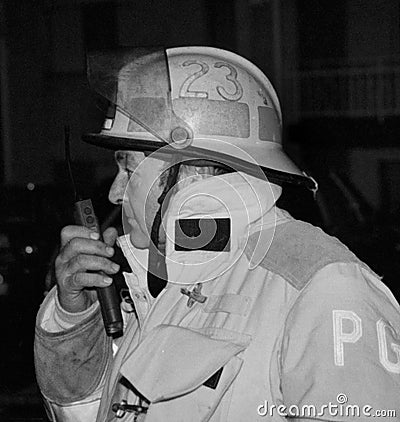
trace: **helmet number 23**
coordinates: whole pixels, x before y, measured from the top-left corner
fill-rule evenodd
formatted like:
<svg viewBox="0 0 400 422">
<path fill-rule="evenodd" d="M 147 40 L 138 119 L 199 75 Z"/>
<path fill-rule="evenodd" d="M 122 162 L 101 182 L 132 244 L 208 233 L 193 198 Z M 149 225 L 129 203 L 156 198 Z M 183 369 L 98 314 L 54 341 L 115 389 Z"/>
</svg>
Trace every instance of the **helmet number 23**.
<svg viewBox="0 0 400 422">
<path fill-rule="evenodd" d="M 190 89 L 191 85 L 198 79 L 205 75 L 209 72 L 209 65 L 203 62 L 195 60 L 188 60 L 182 63 L 182 66 L 187 67 L 187 66 L 196 65 L 200 66 L 200 69 L 186 78 L 180 89 L 179 96 L 182 97 L 208 98 L 208 92 L 204 91 L 196 91 Z M 216 89 L 219 95 L 224 99 L 230 101 L 236 101 L 240 100 L 243 94 L 243 89 L 237 78 L 237 72 L 235 68 L 229 64 L 224 62 L 218 62 L 214 64 L 215 69 L 225 67 L 230 71 L 226 76 L 226 80 L 233 84 L 235 91 L 232 93 L 228 92 L 223 86 L 217 86 Z"/>
</svg>

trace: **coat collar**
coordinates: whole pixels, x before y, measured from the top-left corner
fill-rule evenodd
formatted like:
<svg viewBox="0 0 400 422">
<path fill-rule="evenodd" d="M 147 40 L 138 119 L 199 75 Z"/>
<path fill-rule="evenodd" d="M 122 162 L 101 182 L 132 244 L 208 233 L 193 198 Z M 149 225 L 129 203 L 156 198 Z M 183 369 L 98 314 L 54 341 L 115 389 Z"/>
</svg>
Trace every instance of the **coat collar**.
<svg viewBox="0 0 400 422">
<path fill-rule="evenodd" d="M 169 283 L 192 284 L 211 280 L 221 275 L 231 267 L 242 255 L 248 239 L 252 233 L 275 225 L 277 220 L 275 204 L 281 193 L 281 188 L 275 185 L 240 172 L 218 175 L 192 183 L 175 193 L 164 216 L 163 222 L 166 234 L 166 261 Z M 175 250 L 175 230 L 177 219 L 196 219 L 206 218 L 211 219 L 221 218 L 225 219 L 230 218 L 230 251 L 210 251 L 202 250 L 180 251 Z M 131 267 L 134 272 L 145 272 L 147 268 L 148 251 L 134 248 L 129 239 L 129 234 L 119 238 L 119 243 Z"/>
</svg>

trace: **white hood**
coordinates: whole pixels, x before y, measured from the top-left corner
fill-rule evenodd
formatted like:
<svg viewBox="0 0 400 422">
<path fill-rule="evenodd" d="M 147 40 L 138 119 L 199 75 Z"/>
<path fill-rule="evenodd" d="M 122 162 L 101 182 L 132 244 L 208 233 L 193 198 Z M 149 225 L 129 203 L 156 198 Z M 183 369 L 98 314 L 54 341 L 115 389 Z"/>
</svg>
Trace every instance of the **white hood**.
<svg viewBox="0 0 400 422">
<path fill-rule="evenodd" d="M 281 193 L 281 187 L 256 178 L 240 172 L 211 177 L 189 184 L 177 192 L 172 198 L 163 219 L 166 235 L 166 243 L 165 247 L 168 276 L 168 281 L 172 283 L 189 284 L 209 281 L 221 275 L 232 266 L 243 253 L 250 234 L 277 224 L 277 210 L 275 204 Z M 193 219 L 197 218 L 229 218 L 231 228 L 230 251 L 212 251 L 202 250 L 180 251 L 175 250 L 175 224 L 178 219 Z M 129 234 L 120 239 L 120 244 L 133 270 L 139 264 L 144 270 L 147 266 L 148 250 L 139 250 L 133 247 L 129 240 Z"/>
</svg>

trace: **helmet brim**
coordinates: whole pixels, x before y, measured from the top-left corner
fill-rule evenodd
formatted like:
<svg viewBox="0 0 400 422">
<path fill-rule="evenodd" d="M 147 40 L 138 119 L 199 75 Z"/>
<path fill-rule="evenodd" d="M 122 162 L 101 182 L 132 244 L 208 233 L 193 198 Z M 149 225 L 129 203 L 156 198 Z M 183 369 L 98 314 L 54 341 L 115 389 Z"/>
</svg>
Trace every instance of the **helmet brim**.
<svg viewBox="0 0 400 422">
<path fill-rule="evenodd" d="M 130 138 L 89 133 L 82 136 L 83 141 L 89 144 L 116 151 L 117 150 L 146 151 L 151 152 L 156 151 L 162 148 L 163 153 L 180 154 L 183 160 L 194 160 L 199 161 L 207 159 L 212 160 L 232 168 L 238 171 L 242 171 L 259 178 L 261 177 L 260 169 L 270 182 L 279 184 L 288 183 L 304 187 L 314 191 L 317 187 L 316 182 L 311 178 L 305 175 L 289 173 L 255 164 L 217 151 L 212 151 L 190 145 L 182 149 L 178 149 L 173 145 L 160 141 L 143 140 Z"/>
</svg>

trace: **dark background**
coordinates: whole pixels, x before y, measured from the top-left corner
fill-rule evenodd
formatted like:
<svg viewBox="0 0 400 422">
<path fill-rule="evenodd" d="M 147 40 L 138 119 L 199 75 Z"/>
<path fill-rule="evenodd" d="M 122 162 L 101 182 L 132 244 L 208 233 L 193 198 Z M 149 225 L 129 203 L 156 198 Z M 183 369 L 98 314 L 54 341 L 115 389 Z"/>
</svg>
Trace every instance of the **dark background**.
<svg viewBox="0 0 400 422">
<path fill-rule="evenodd" d="M 35 315 L 47 288 L 45 281 L 57 249 L 59 229 L 72 221 L 71 208 L 73 197 L 63 160 L 64 126 L 69 125 L 71 132 L 74 167 L 79 188 L 92 197 L 101 220 L 106 221 L 113 209 L 107 202 L 107 192 L 115 171 L 111 152 L 81 143 L 81 133 L 99 130 L 104 114 L 104 103 L 89 90 L 85 75 L 85 51 L 127 45 L 135 46 L 160 45 L 168 47 L 186 45 L 209 45 L 232 50 L 251 60 L 263 70 L 275 85 L 281 100 L 284 118 L 284 146 L 289 155 L 319 182 L 320 189 L 316 199 L 302 189 L 287 187 L 279 204 L 298 217 L 319 225 L 342 240 L 374 269 L 399 298 L 400 291 L 398 283 L 400 243 L 399 215 L 400 205 L 400 146 L 398 137 L 400 117 L 400 9 L 398 0 L 140 0 L 24 0 L 0 1 L 0 327 L 2 331 L 0 346 L 0 421 L 45 420 L 35 382 L 32 358 L 32 343 Z"/>
</svg>

